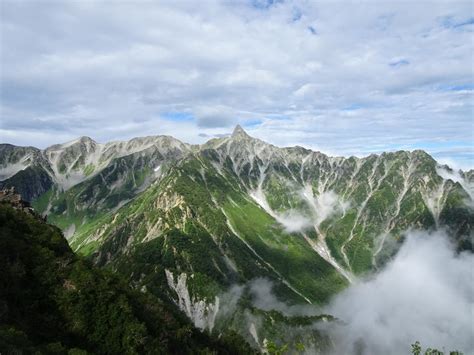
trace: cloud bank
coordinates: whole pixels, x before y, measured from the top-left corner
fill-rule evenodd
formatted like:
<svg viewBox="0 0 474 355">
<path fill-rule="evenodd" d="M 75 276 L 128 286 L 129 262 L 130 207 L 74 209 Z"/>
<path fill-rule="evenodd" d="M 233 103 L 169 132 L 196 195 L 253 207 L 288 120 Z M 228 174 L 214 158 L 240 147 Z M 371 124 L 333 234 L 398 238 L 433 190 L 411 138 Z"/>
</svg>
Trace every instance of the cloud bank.
<svg viewBox="0 0 474 355">
<path fill-rule="evenodd" d="M 341 2 L 296 0 L 223 2 L 211 1 L 152 2 L 148 1 L 112 3 L 108 1 L 45 2 L 41 1 L 3 1 L 1 5 L 0 37 L 3 46 L 0 56 L 1 114 L 0 131 L 1 141 L 41 147 L 87 134 L 101 142 L 152 134 L 170 134 L 191 143 L 198 143 L 206 139 L 198 134 L 211 135 L 229 133 L 233 124 L 240 123 L 253 135 L 278 145 L 302 145 L 335 154 L 365 154 L 387 150 L 424 148 L 438 158 L 453 159 L 461 165 L 472 165 L 472 142 L 473 78 L 472 5 L 469 1 L 388 2 Z"/>
<path fill-rule="evenodd" d="M 446 351 L 458 349 L 466 354 L 474 354 L 474 315 L 474 256 L 470 253 L 455 254 L 445 234 L 441 232 L 430 234 L 418 232 L 407 235 L 406 241 L 393 261 L 383 270 L 371 279 L 360 282 L 337 295 L 326 311 L 342 320 L 344 324 L 334 325 L 328 330 L 335 342 L 335 354 L 408 354 L 412 343 L 418 340 L 424 346 Z"/>
<path fill-rule="evenodd" d="M 274 283 L 266 278 L 257 278 L 244 285 L 234 286 L 222 296 L 224 306 L 221 310 L 221 315 L 228 315 L 236 310 L 238 301 L 245 292 L 249 292 L 254 307 L 265 311 L 276 310 L 287 316 L 311 316 L 327 314 L 337 317 L 339 321 L 323 322 L 315 322 L 307 329 L 315 329 L 330 337 L 333 347 L 328 355 L 366 355 L 383 354 L 392 355 L 409 354 L 413 343 L 419 340 L 424 349 L 431 347 L 446 352 L 456 350 L 461 351 L 466 355 L 474 354 L 474 255 L 468 252 L 456 253 L 447 235 L 443 231 L 431 232 L 407 232 L 405 241 L 395 258 L 382 270 L 366 279 L 360 280 L 336 296 L 328 305 L 321 307 L 313 305 L 289 305 L 279 299 L 273 291 Z M 258 317 L 247 314 L 244 329 L 252 329 L 252 338 L 258 343 L 261 321 Z M 309 354 L 314 354 L 312 343 L 305 344 Z"/>
<path fill-rule="evenodd" d="M 274 216 L 277 221 L 282 224 L 286 232 L 291 233 L 297 232 L 301 232 L 314 226 L 313 225 L 312 219 L 302 214 L 300 211 L 292 209 L 281 213 L 275 213 L 274 211 Z"/>
</svg>

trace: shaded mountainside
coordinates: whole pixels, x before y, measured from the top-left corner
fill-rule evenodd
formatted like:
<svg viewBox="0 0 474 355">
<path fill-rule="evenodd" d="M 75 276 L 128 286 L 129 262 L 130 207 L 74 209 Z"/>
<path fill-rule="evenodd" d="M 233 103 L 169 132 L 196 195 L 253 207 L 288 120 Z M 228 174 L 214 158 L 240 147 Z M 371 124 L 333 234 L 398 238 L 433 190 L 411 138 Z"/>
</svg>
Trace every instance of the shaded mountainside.
<svg viewBox="0 0 474 355">
<path fill-rule="evenodd" d="M 2 183 L 22 191 L 27 184 L 32 188 L 33 205 L 63 230 L 72 249 L 89 258 L 98 266 L 120 273 L 134 287 L 157 297 L 172 298 L 198 328 L 217 333 L 231 329 L 243 335 L 255 348 L 265 349 L 269 341 L 296 346 L 300 340 L 307 346 L 323 348 L 328 341 L 314 330 L 322 318 L 317 315 L 305 325 L 296 317 L 293 327 L 283 326 L 292 315 L 280 313 L 276 315 L 255 306 L 250 285 L 259 280 L 270 283 L 277 298 L 289 305 L 313 304 L 323 305 L 357 278 L 382 267 L 395 255 L 402 244 L 407 230 L 423 230 L 446 229 L 461 249 L 471 249 L 474 223 L 473 202 L 473 172 L 458 172 L 440 165 L 424 151 L 399 151 L 359 158 L 332 157 L 300 147 L 280 148 L 251 137 L 239 126 L 231 136 L 211 140 L 202 146 L 189 146 L 167 136 L 137 138 L 127 142 L 97 143 L 86 137 L 32 153 L 8 147 L 10 159 L 0 167 L 7 179 Z M 234 299 L 228 293 L 237 286 L 240 296 Z M 51 186 L 42 183 L 44 173 L 50 178 Z M 30 168 L 38 166 L 45 172 L 30 173 Z"/>
<path fill-rule="evenodd" d="M 172 353 L 247 354 L 250 350 L 237 336 L 217 340 L 195 329 L 174 306 L 148 294 L 131 290 L 119 276 L 93 266 L 87 261 L 74 254 L 63 237 L 59 229 L 46 223 L 33 213 L 13 207 L 10 202 L 1 201 L 0 206 L 0 267 L 2 274 L 0 281 L 0 352 L 5 353 L 31 353 L 37 351 L 44 353 L 63 353 L 73 350 L 77 353 L 117 354 Z"/>
<path fill-rule="evenodd" d="M 43 150 L 30 147 L 18 147 L 8 144 L 0 144 L 0 179 L 5 187 L 15 186 L 17 190 L 24 192 L 23 199 L 34 200 L 52 187 L 57 191 L 65 191 L 80 183 L 103 173 L 103 177 L 112 174 L 109 178 L 100 183 L 112 188 L 125 183 L 122 168 L 140 170 L 140 177 L 131 176 L 135 184 L 140 183 L 145 183 L 142 188 L 146 187 L 146 177 L 153 174 L 153 170 L 163 162 L 177 160 L 190 150 L 189 146 L 171 137 L 163 136 L 136 138 L 126 142 L 112 142 L 105 144 L 98 143 L 87 137 L 82 137 L 67 143 L 54 145 Z M 38 190 L 34 191 L 28 184 L 38 185 Z M 135 178 L 143 180 L 136 182 Z M 124 161 L 119 159 L 125 157 Z"/>
</svg>

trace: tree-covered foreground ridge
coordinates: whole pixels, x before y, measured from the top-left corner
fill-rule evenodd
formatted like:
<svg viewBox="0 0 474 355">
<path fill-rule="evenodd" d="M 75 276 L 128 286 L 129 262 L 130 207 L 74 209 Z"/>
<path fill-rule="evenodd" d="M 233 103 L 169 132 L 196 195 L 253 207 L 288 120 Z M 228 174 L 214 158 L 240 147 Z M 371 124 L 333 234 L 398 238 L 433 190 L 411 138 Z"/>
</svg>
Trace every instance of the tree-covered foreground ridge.
<svg viewBox="0 0 474 355">
<path fill-rule="evenodd" d="M 218 339 L 197 330 L 181 312 L 171 303 L 149 294 L 140 292 L 129 287 L 123 278 L 106 270 L 101 270 L 82 257 L 75 255 L 58 228 L 48 224 L 24 202 L 18 199 L 13 203 L 0 192 L 0 265 L 2 272 L 0 283 L 0 354 L 149 354 L 188 353 L 211 354 L 251 354 L 251 347 L 236 334 L 231 333 Z"/>
<path fill-rule="evenodd" d="M 472 250 L 474 171 L 456 171 L 438 163 L 424 151 L 399 151 L 359 158 L 332 157 L 300 147 L 280 148 L 251 137 L 238 125 L 231 136 L 213 139 L 202 145 L 190 145 L 168 136 L 155 136 L 102 144 L 85 137 L 44 149 L 0 144 L 0 187 L 16 189 L 42 215 L 47 216 L 49 224 L 28 213 L 2 204 L 2 270 L 8 270 L 2 281 L 0 312 L 2 342 L 14 349 L 39 349 L 44 352 L 69 350 L 105 353 L 161 352 L 165 353 L 240 352 L 252 351 L 290 353 L 324 353 L 332 348 L 332 338 L 322 330 L 326 324 L 343 322 L 328 314 L 287 312 L 303 305 L 324 306 L 334 296 L 359 278 L 384 267 L 404 243 L 406 231 L 443 229 L 448 233 L 459 250 Z M 263 285 L 271 285 L 271 296 L 286 307 L 265 307 L 255 301 L 255 294 L 262 293 Z"/>
</svg>

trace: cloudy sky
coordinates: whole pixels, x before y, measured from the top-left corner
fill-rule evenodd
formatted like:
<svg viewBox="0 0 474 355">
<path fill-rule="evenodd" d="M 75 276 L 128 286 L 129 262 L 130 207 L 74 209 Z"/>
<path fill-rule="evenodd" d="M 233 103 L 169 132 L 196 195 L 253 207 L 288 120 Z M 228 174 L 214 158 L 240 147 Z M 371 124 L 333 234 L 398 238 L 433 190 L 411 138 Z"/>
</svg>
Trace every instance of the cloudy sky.
<svg viewBox="0 0 474 355">
<path fill-rule="evenodd" d="M 169 134 L 190 143 L 200 143 L 215 135 L 228 133 L 239 122 L 250 134 L 280 146 L 301 145 L 336 155 L 362 155 L 394 149 L 425 149 L 440 160 L 462 168 L 474 167 L 473 78 L 474 2 L 436 1 L 280 1 L 264 0 L 220 1 L 32 1 L 1 0 L 0 5 L 0 82 L 0 142 L 42 147 L 86 135 L 102 142 L 146 135 Z"/>
</svg>

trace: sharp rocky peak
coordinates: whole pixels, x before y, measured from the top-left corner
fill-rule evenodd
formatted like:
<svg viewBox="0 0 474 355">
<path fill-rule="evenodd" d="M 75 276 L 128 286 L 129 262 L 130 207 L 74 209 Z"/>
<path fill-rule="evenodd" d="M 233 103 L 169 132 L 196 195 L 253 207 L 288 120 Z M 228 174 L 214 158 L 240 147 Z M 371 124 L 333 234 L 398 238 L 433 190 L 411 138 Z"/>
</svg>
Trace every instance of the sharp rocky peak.
<svg viewBox="0 0 474 355">
<path fill-rule="evenodd" d="M 87 136 L 81 136 L 78 140 L 81 142 L 94 142 L 95 144 L 95 141 L 91 138 Z"/>
<path fill-rule="evenodd" d="M 63 144 L 64 145 L 66 146 L 78 144 L 84 144 L 88 145 L 95 144 L 97 143 L 91 138 L 87 136 L 82 136 L 74 140 Z"/>
<path fill-rule="evenodd" d="M 97 144 L 94 140 L 89 137 L 85 136 L 80 137 L 68 142 L 60 144 L 55 144 L 45 149 L 47 151 L 52 151 L 65 149 L 71 147 L 75 147 L 79 145 L 93 146 Z"/>
<path fill-rule="evenodd" d="M 250 137 L 240 125 L 237 125 L 234 129 L 234 130 L 232 134 L 232 138 L 250 138 Z"/>
</svg>

